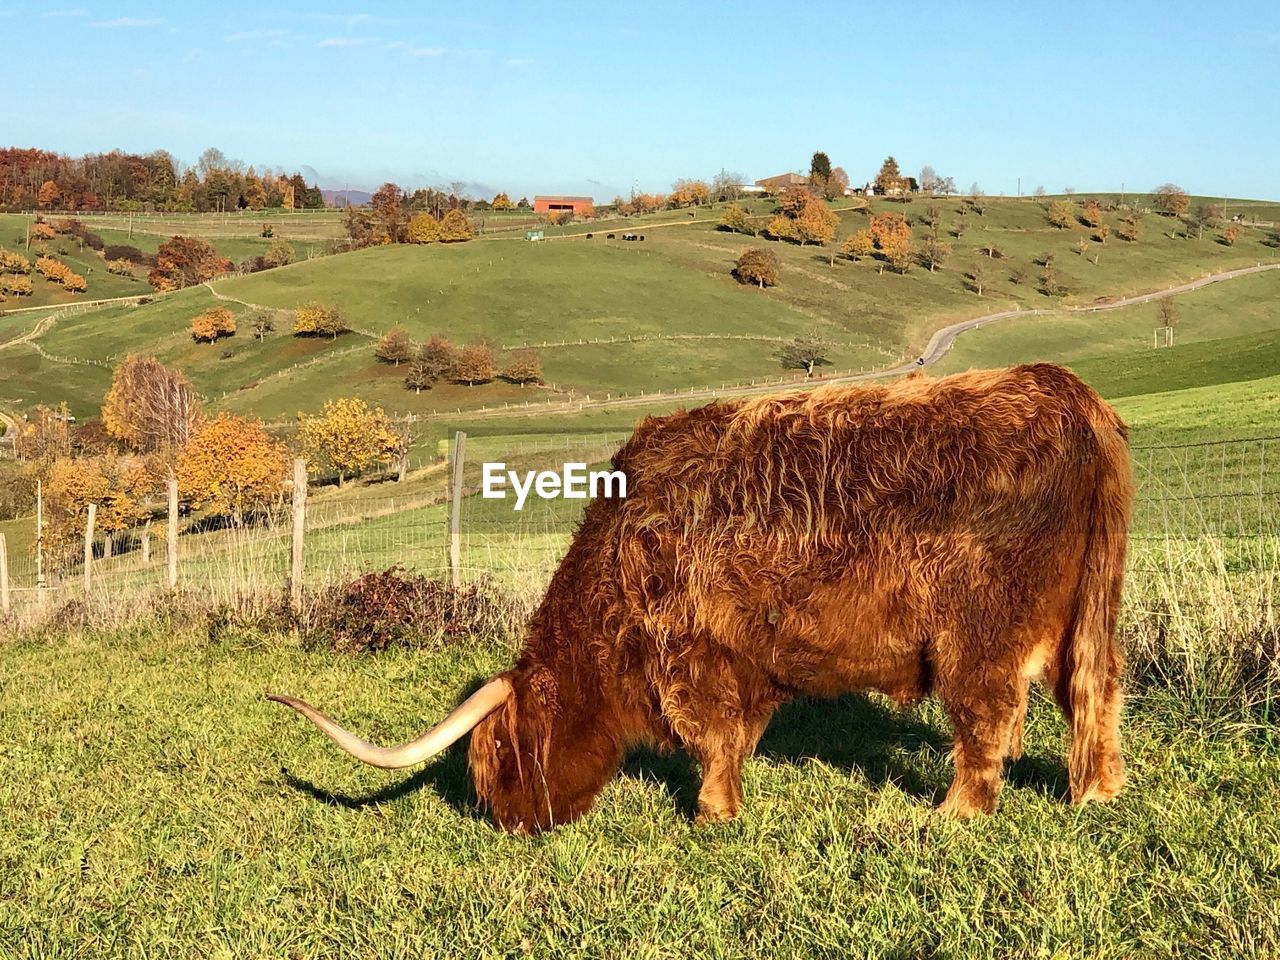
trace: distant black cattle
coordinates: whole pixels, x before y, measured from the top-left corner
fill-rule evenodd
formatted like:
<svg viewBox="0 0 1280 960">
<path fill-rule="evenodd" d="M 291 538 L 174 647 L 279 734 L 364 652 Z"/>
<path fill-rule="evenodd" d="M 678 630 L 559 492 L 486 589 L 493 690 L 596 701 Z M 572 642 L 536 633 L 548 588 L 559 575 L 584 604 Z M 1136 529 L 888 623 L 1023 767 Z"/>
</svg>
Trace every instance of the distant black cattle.
<svg viewBox="0 0 1280 960">
<path fill-rule="evenodd" d="M 609 233 L 606 237 L 607 240 L 611 240 L 615 239 L 615 234 L 611 233 Z"/>
<path fill-rule="evenodd" d="M 593 233 L 587 233 L 586 235 L 586 239 L 593 239 Z"/>
</svg>

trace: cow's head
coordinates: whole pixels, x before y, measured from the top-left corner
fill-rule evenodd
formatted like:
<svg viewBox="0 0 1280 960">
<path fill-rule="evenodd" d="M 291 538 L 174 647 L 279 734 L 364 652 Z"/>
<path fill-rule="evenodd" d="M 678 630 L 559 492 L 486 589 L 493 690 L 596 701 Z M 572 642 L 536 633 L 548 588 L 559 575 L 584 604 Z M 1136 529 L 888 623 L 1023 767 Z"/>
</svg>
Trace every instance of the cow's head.
<svg viewBox="0 0 1280 960">
<path fill-rule="evenodd" d="M 566 697 L 551 670 L 536 667 L 519 667 L 490 679 L 435 727 L 415 740 L 390 748 L 379 747 L 358 738 L 303 701 L 271 694 L 268 699 L 283 703 L 307 717 L 342 748 L 363 762 L 388 769 L 412 766 L 437 755 L 470 731 L 469 763 L 477 799 L 490 810 L 497 825 L 512 832 L 533 832 L 573 820 L 586 811 L 616 766 L 623 747 L 600 703 L 585 703 L 579 690 Z"/>
</svg>

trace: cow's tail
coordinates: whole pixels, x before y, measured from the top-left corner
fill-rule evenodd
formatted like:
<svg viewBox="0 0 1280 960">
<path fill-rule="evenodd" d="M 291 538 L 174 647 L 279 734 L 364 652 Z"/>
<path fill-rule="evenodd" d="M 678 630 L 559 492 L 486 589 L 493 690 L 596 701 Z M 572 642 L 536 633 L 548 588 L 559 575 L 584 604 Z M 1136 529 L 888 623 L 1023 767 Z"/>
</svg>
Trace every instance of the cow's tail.
<svg viewBox="0 0 1280 960">
<path fill-rule="evenodd" d="M 1097 401 L 1093 422 L 1095 482 L 1088 500 L 1088 514 L 1084 524 L 1085 548 L 1074 613 L 1067 639 L 1061 698 L 1070 718 L 1072 739 L 1068 763 L 1071 794 L 1074 803 L 1111 799 L 1117 794 L 1125 781 L 1118 734 L 1121 693 L 1118 681 L 1123 659 L 1116 637 L 1133 490 L 1125 426 L 1110 408 Z"/>
</svg>

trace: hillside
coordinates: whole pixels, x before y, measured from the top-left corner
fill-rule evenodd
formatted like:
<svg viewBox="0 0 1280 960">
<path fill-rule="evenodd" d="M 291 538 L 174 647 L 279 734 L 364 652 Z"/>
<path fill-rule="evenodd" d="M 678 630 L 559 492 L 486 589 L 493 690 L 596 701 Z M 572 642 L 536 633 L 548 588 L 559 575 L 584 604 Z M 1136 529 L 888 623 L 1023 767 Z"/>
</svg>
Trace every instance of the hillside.
<svg viewBox="0 0 1280 960">
<path fill-rule="evenodd" d="M 328 397 L 354 392 L 399 412 L 420 413 L 541 402 L 551 397 L 650 393 L 780 377 L 776 339 L 814 331 L 836 344 L 829 357 L 838 371 L 876 368 L 915 354 L 933 330 L 947 323 L 1007 308 L 1089 304 L 1096 300 L 1158 290 L 1202 275 L 1276 259 L 1269 228 L 1246 227 L 1236 245 L 1173 236 L 1172 221 L 1148 214 L 1137 243 L 1089 241 L 1083 225 L 1062 230 L 1049 226 L 1039 202 L 987 198 L 978 205 L 954 198 L 899 204 L 876 201 L 872 212 L 891 210 L 918 220 L 929 206 L 937 207 L 952 254 L 936 273 L 917 266 L 901 277 L 872 260 L 831 262 L 829 249 L 748 238 L 716 229 L 721 210 L 669 211 L 624 222 L 646 240 L 630 243 L 604 237 L 620 220 L 551 229 L 559 238 L 527 244 L 516 227 L 466 244 L 371 248 L 214 283 L 218 296 L 242 319 L 258 305 L 285 312 L 310 299 L 338 304 L 357 330 L 334 341 L 293 339 L 286 312 L 263 343 L 243 332 L 215 345 L 194 345 L 185 331 L 191 317 L 214 303 L 214 294 L 201 287 L 144 305 L 117 306 L 63 317 L 31 343 L 0 351 L 0 404 L 11 410 L 66 398 L 81 417 L 95 410 L 109 365 L 130 352 L 149 352 L 184 369 L 211 404 L 272 419 L 287 417 Z M 375 361 L 371 339 L 398 325 L 420 339 L 439 332 L 458 344 L 486 337 L 501 346 L 568 341 L 540 348 L 547 380 L 556 390 L 495 383 L 473 387 L 442 385 L 417 395 L 402 386 L 403 370 Z M 1034 358 L 1071 359 L 1099 353 L 1144 349 L 1152 323 L 1140 309 L 1088 319 L 1015 321 L 963 336 L 946 369 Z M 1235 281 L 1209 318 L 1187 323 L 1179 342 L 1264 332 L 1279 327 L 1267 303 L 1276 282 L 1271 276 Z M 736 254 L 748 245 L 767 245 L 781 259 L 781 283 L 765 291 L 737 284 L 729 274 Z M 212 217 L 199 220 L 216 244 L 260 250 L 264 238 L 216 235 L 246 220 Z M 1068 292 L 1059 300 L 1038 291 L 1036 260 L 1049 253 Z M 840 238 L 866 226 L 867 216 L 843 203 L 837 205 Z M 0 343 L 30 329 L 33 321 L 20 315 L 0 319 Z M 980 262 L 988 275 L 980 297 L 964 275 Z M 322 228 L 324 214 L 276 218 Z M 763 223 L 772 204 L 753 200 L 750 211 Z M 160 237 L 134 232 L 138 245 L 158 244 Z M 979 253 L 994 243 L 998 259 Z"/>
</svg>

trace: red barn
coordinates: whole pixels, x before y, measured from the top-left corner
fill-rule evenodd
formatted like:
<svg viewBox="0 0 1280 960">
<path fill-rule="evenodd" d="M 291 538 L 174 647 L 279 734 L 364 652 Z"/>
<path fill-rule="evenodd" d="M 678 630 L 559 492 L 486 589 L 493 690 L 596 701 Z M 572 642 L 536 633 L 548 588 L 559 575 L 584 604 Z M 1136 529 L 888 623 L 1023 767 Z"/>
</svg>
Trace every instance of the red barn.
<svg viewBox="0 0 1280 960">
<path fill-rule="evenodd" d="M 594 203 L 592 197 L 570 196 L 535 196 L 533 203 L 533 210 L 537 213 L 546 213 L 562 211 L 570 211 L 576 216 L 592 216 L 594 212 Z"/>
</svg>

